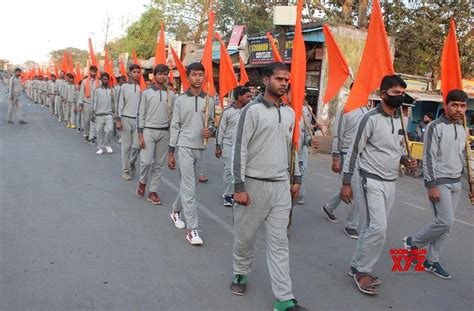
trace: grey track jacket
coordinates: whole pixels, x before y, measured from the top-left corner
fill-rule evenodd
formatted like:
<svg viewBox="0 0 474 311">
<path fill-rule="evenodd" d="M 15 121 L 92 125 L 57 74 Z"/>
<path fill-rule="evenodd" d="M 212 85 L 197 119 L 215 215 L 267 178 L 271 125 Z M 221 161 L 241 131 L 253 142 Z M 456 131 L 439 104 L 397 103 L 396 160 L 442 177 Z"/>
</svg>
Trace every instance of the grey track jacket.
<svg viewBox="0 0 474 311">
<path fill-rule="evenodd" d="M 233 164 L 234 186 L 235 192 L 241 192 L 245 191 L 245 181 L 246 177 L 262 180 L 271 181 L 281 181 L 288 180 L 290 176 L 289 172 L 292 138 L 294 128 L 295 114 L 291 107 L 284 105 L 277 106 L 272 103 L 268 102 L 260 95 L 255 99 L 243 108 L 238 122 L 233 153 Z M 299 169 L 299 165 L 295 165 L 295 174 L 294 183 L 301 183 L 301 174 Z M 299 163 L 297 157 L 295 157 L 295 163 Z"/>
<path fill-rule="evenodd" d="M 112 89 L 101 86 L 101 87 L 95 89 L 93 94 L 92 113 L 96 116 L 115 115 L 114 93 Z"/>
<path fill-rule="evenodd" d="M 142 94 L 142 98 L 139 105 L 138 112 L 138 132 L 142 133 L 144 128 L 157 129 L 168 129 L 170 125 L 170 115 L 173 109 L 175 98 L 175 94 L 171 91 L 169 91 L 171 106 L 171 111 L 169 111 L 168 102 L 168 92 L 167 88 L 161 89 L 155 86 L 153 86 L 145 90 Z"/>
<path fill-rule="evenodd" d="M 218 129 L 216 135 L 216 146 L 219 147 L 223 145 L 223 144 L 228 145 L 232 145 L 234 138 L 235 132 L 239 118 L 242 109 L 238 107 L 233 103 L 223 111 L 220 118 Z"/>
<path fill-rule="evenodd" d="M 133 118 L 137 118 L 138 113 L 138 109 L 141 98 L 141 92 L 140 85 L 130 82 L 122 85 L 120 90 L 119 99 L 119 105 L 118 116 L 120 117 Z"/>
<path fill-rule="evenodd" d="M 359 123 L 361 119 L 369 110 L 366 106 L 351 111 L 347 113 L 343 113 L 342 111 L 337 115 L 335 125 L 333 129 L 332 155 L 348 154 L 347 153 L 356 135 L 356 134 Z"/>
<path fill-rule="evenodd" d="M 67 103 L 75 103 L 76 101 L 75 85 L 68 82 L 69 83 L 65 83 L 63 87 L 64 89 L 64 97 Z"/>
<path fill-rule="evenodd" d="M 463 126 L 461 123 L 455 123 L 443 114 L 440 118 L 430 123 L 424 136 L 423 165 L 423 174 L 426 187 L 431 188 L 441 184 L 460 182 L 460 178 L 462 173 L 464 162 L 465 146 L 467 135 Z"/>
<path fill-rule="evenodd" d="M 13 76 L 10 80 L 9 86 L 9 90 L 10 96 L 14 96 L 17 97 L 21 96 L 22 88 L 22 86 L 20 80 L 15 76 Z"/>
<path fill-rule="evenodd" d="M 344 165 L 343 184 L 350 184 L 354 170 L 358 161 L 360 169 L 360 176 L 385 181 L 393 181 L 397 179 L 398 175 L 399 164 L 404 153 L 403 143 L 403 132 L 398 114 L 392 117 L 383 111 L 380 105 L 377 108 L 373 109 L 364 115 L 360 121 L 356 135 L 348 154 L 348 160 Z"/>
<path fill-rule="evenodd" d="M 202 91 L 198 96 L 194 96 L 189 89 L 186 92 L 178 96 L 175 101 L 173 114 L 170 129 L 170 136 L 169 151 L 174 153 L 175 147 L 186 147 L 194 149 L 205 149 L 201 132 L 205 125 L 205 100 L 206 94 Z M 212 97 L 209 97 L 209 111 L 208 128 L 212 131 L 214 131 L 214 101 Z"/>
<path fill-rule="evenodd" d="M 82 105 L 85 103 L 92 104 L 94 90 L 99 87 L 100 87 L 100 83 L 96 83 L 96 79 L 92 79 L 88 80 L 89 79 L 84 79 L 81 84 L 79 99 L 80 104 Z M 90 84 L 90 97 L 86 97 L 85 90 L 85 86 L 88 81 Z"/>
</svg>

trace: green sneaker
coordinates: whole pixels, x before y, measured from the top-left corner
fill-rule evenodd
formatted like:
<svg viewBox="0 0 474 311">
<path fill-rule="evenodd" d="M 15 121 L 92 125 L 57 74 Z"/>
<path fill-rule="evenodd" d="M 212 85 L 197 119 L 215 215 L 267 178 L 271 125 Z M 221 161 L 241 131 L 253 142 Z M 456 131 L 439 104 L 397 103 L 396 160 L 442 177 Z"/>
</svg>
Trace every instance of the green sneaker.
<svg viewBox="0 0 474 311">
<path fill-rule="evenodd" d="M 292 300 L 282 301 L 276 301 L 274 305 L 274 311 L 308 311 L 308 309 L 298 305 L 297 301 L 294 299 L 290 299 Z"/>
<path fill-rule="evenodd" d="M 235 275 L 234 275 L 232 283 L 230 287 L 231 290 L 233 294 L 241 296 L 245 294 L 246 289 L 247 277 L 246 275 L 237 274 Z"/>
</svg>

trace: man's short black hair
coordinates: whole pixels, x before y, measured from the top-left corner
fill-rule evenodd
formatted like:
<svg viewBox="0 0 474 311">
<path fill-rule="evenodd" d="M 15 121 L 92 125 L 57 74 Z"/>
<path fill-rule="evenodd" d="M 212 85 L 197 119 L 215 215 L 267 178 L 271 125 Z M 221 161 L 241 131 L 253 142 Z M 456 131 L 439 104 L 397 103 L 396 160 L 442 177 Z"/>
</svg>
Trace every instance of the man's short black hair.
<svg viewBox="0 0 474 311">
<path fill-rule="evenodd" d="M 51 74 L 51 78 L 56 78 L 56 75 L 55 74 Z"/>
<path fill-rule="evenodd" d="M 385 91 L 391 88 L 396 86 L 400 86 L 406 89 L 407 88 L 407 84 L 406 83 L 400 76 L 396 75 L 387 75 L 382 79 L 380 87 L 380 91 Z"/>
<path fill-rule="evenodd" d="M 165 73 L 165 74 L 169 73 L 169 69 L 168 66 L 167 66 L 163 64 L 159 64 L 156 66 L 155 67 L 153 71 L 153 74 L 156 75 L 158 73 Z"/>
<path fill-rule="evenodd" d="M 89 71 L 93 71 L 97 72 L 98 70 L 99 69 L 95 66 L 93 65 L 89 67 Z"/>
<path fill-rule="evenodd" d="M 106 72 L 102 72 L 104 73 L 101 73 L 101 78 L 104 77 L 108 77 L 106 78 L 110 79 L 110 75 Z"/>
<path fill-rule="evenodd" d="M 22 71 L 21 68 L 15 68 L 15 70 L 13 71 L 17 72 L 21 72 Z"/>
<path fill-rule="evenodd" d="M 140 66 L 137 64 L 131 64 L 129 67 L 129 72 L 131 72 L 136 69 L 137 69 L 141 70 Z"/>
<path fill-rule="evenodd" d="M 234 99 L 237 100 L 239 96 L 243 96 L 245 93 L 249 92 L 249 93 L 251 92 L 249 88 L 247 87 L 238 86 L 234 91 Z"/>
<path fill-rule="evenodd" d="M 193 62 L 195 63 L 192 63 L 186 67 L 186 75 L 190 76 L 191 71 L 201 71 L 205 72 L 205 68 L 204 67 L 201 63 L 197 62 Z"/>
<path fill-rule="evenodd" d="M 116 79 L 120 82 L 123 81 L 126 81 L 126 77 L 124 76 L 120 76 Z"/>
<path fill-rule="evenodd" d="M 467 93 L 462 90 L 458 89 L 454 89 L 449 91 L 446 97 L 446 105 L 453 101 L 463 102 L 467 102 L 468 101 L 468 97 Z"/>
<path fill-rule="evenodd" d="M 269 64 L 263 68 L 263 76 L 268 78 L 274 75 L 275 71 L 283 70 L 284 71 L 289 71 L 287 65 L 281 62 L 274 62 Z"/>
<path fill-rule="evenodd" d="M 432 113 L 430 112 L 428 112 L 424 114 L 426 115 L 426 116 L 430 118 L 430 120 L 433 120 L 434 117 Z"/>
<path fill-rule="evenodd" d="M 70 73 L 68 73 L 67 76 L 67 78 L 72 79 L 74 79 L 74 75 Z"/>
<path fill-rule="evenodd" d="M 258 86 L 257 83 L 250 81 L 247 82 L 243 85 L 246 87 L 256 87 Z"/>
</svg>

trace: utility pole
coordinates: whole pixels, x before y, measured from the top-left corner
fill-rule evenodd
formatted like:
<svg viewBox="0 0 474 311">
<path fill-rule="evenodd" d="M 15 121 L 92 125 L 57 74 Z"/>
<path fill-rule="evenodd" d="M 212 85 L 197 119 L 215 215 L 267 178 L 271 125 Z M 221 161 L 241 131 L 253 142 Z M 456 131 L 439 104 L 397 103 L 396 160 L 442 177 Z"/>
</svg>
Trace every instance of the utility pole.
<svg viewBox="0 0 474 311">
<path fill-rule="evenodd" d="M 283 62 L 285 61 L 285 57 L 286 45 L 287 37 L 286 33 L 289 27 L 287 26 L 280 25 L 279 27 L 278 25 L 279 30 L 278 43 L 279 44 L 278 48 L 281 56 L 283 60 Z M 278 5 L 287 6 L 289 5 L 289 1 L 287 0 L 275 0 L 273 5 Z"/>
<path fill-rule="evenodd" d="M 105 31 L 105 35 L 104 48 L 106 47 L 108 37 L 109 29 L 111 25 L 110 20 L 111 22 L 111 18 L 106 15 L 106 23 L 104 23 L 105 27 L 106 27 Z"/>
</svg>

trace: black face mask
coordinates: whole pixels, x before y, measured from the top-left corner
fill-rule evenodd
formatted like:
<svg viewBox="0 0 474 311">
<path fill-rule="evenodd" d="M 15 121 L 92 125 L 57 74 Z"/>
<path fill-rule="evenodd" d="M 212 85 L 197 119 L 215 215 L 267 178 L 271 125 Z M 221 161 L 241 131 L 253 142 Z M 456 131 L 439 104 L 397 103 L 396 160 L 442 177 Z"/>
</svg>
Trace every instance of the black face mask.
<svg viewBox="0 0 474 311">
<path fill-rule="evenodd" d="M 397 95 L 393 96 L 388 94 L 385 94 L 386 97 L 385 102 L 390 106 L 394 108 L 398 108 L 404 103 L 405 99 L 405 95 Z"/>
</svg>

